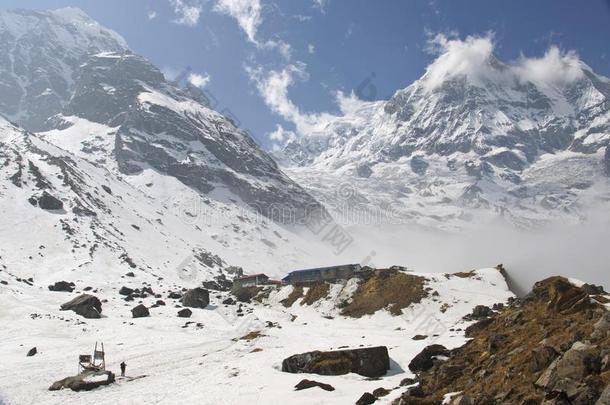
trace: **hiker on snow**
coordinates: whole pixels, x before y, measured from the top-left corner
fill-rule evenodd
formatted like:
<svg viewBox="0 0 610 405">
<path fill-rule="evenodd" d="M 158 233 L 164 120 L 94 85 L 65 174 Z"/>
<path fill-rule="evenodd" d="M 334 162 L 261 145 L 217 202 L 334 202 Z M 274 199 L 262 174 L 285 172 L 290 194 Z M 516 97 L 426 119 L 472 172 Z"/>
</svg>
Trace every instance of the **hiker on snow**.
<svg viewBox="0 0 610 405">
<path fill-rule="evenodd" d="M 126 364 L 124 361 L 120 364 L 121 374 L 122 378 L 123 377 L 125 376 Z"/>
</svg>

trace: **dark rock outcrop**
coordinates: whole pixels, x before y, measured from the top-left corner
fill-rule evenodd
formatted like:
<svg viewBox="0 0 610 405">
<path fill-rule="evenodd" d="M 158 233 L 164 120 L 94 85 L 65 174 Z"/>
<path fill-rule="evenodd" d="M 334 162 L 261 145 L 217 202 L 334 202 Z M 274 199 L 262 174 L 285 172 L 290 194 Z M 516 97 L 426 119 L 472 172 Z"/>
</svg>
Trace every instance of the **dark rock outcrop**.
<svg viewBox="0 0 610 405">
<path fill-rule="evenodd" d="M 530 369 L 533 372 L 537 372 L 546 369 L 555 359 L 559 355 L 553 347 L 545 345 L 537 348 L 532 351 Z"/>
<path fill-rule="evenodd" d="M 43 209 L 48 210 L 63 210 L 63 202 L 46 191 L 45 190 L 38 199 L 38 206 Z"/>
<path fill-rule="evenodd" d="M 134 292 L 134 290 L 128 287 L 124 286 L 119 290 L 119 293 L 120 295 L 129 296 L 133 294 Z"/>
<path fill-rule="evenodd" d="M 142 304 L 140 304 L 131 310 L 133 318 L 137 318 L 146 317 L 150 316 L 150 313 L 147 307 Z"/>
<path fill-rule="evenodd" d="M 86 318 L 90 319 L 94 319 L 101 318 L 102 304 L 100 300 L 96 297 L 92 295 L 86 294 L 82 294 L 68 302 L 61 305 L 60 310 L 71 310 L 80 315 Z"/>
<path fill-rule="evenodd" d="M 580 342 L 576 342 L 572 347 L 546 369 L 535 383 L 538 387 L 542 388 L 547 392 L 565 392 L 569 398 L 573 398 L 578 394 L 580 386 L 580 382 L 584 380 L 586 376 L 599 371 L 599 364 L 596 359 L 592 346 L 584 344 Z"/>
<path fill-rule="evenodd" d="M 183 294 L 177 291 L 173 291 L 169 293 L 168 296 L 169 299 L 181 299 Z"/>
<path fill-rule="evenodd" d="M 493 313 L 492 309 L 484 305 L 478 305 L 473 308 L 471 315 L 472 319 L 480 319 L 488 317 L 492 315 L 493 315 Z"/>
<path fill-rule="evenodd" d="M 28 352 L 26 356 L 29 357 L 31 357 L 37 354 L 37 349 L 38 348 L 34 347 L 32 348 L 31 348 Z"/>
<path fill-rule="evenodd" d="M 439 356 L 443 356 L 447 357 L 450 355 L 450 351 L 442 345 L 437 344 L 433 344 L 425 348 L 417 355 L 412 359 L 408 366 L 411 371 L 415 373 L 428 370 L 433 367 L 435 357 Z"/>
<path fill-rule="evenodd" d="M 445 361 L 433 361 L 429 369 L 418 372 L 418 390 L 407 390 L 395 401 L 395 405 L 440 404 L 447 392 L 461 392 L 462 398 L 455 397 L 447 403 L 455 404 L 584 405 L 608 403 L 603 397 L 610 375 L 605 365 L 610 361 L 606 356 L 610 355 L 610 314 L 605 306 L 596 302 L 587 292 L 587 288 L 575 286 L 563 277 L 551 277 L 535 284 L 533 290 L 523 298 L 514 300 L 498 313 L 475 324 L 469 335 L 471 339 L 461 347 L 452 350 Z M 423 356 L 425 361 L 431 356 Z"/>
<path fill-rule="evenodd" d="M 372 393 L 366 392 L 356 401 L 356 405 L 369 405 L 374 403 L 377 399 Z"/>
<path fill-rule="evenodd" d="M 198 308 L 205 308 L 209 303 L 209 291 L 199 287 L 197 288 L 186 291 L 182 297 L 181 302 L 185 307 Z"/>
<path fill-rule="evenodd" d="M 382 387 L 376 389 L 372 392 L 375 397 L 378 398 L 384 397 L 390 394 L 391 391 Z"/>
<path fill-rule="evenodd" d="M 477 333 L 479 331 L 484 329 L 493 322 L 493 318 L 487 318 L 479 321 L 473 324 L 466 328 L 465 333 L 465 337 L 470 337 Z"/>
<path fill-rule="evenodd" d="M 295 386 L 295 390 L 298 391 L 315 387 L 318 387 L 326 391 L 334 391 L 335 389 L 334 387 L 329 384 L 323 383 L 317 381 L 305 379 L 303 379 L 296 385 Z"/>
<path fill-rule="evenodd" d="M 363 348 L 347 350 L 329 351 L 316 351 L 299 354 L 288 357 L 282 363 L 282 371 L 292 373 L 310 373 L 324 375 L 339 375 L 346 374 L 351 372 L 368 377 L 379 377 L 385 375 L 390 367 L 388 351 L 385 346 L 379 346 L 377 347 Z"/>
<path fill-rule="evenodd" d="M 581 288 L 588 294 L 591 295 L 596 295 L 603 294 L 607 293 L 604 290 L 603 286 L 592 284 L 585 283 Z"/>
<path fill-rule="evenodd" d="M 103 386 L 111 384 L 115 382 L 115 375 L 109 371 L 88 371 L 78 375 L 65 378 L 54 383 L 48 389 L 52 391 L 68 388 L 74 391 L 88 391 Z"/>
<path fill-rule="evenodd" d="M 420 341 L 418 340 L 424 340 L 429 336 L 425 335 L 418 334 L 414 336 L 413 335 L 412 340 Z"/>
<path fill-rule="evenodd" d="M 59 281 L 52 284 L 54 285 L 49 285 L 48 288 L 50 291 L 59 292 L 71 292 L 75 289 L 75 285 L 73 282 Z"/>
<path fill-rule="evenodd" d="M 185 318 L 190 318 L 192 314 L 192 312 L 190 309 L 186 308 L 185 308 L 177 312 L 178 317 Z"/>
</svg>

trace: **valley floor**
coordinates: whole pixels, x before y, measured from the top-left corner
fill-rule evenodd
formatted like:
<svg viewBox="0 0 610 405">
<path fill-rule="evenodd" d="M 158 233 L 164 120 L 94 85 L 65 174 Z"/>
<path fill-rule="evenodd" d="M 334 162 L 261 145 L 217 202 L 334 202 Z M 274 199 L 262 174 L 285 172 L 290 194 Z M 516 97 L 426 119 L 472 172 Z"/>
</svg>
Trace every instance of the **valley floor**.
<svg viewBox="0 0 610 405">
<path fill-rule="evenodd" d="M 483 269 L 470 278 L 427 274 L 428 286 L 439 293 L 430 295 L 421 302 L 404 310 L 401 316 L 392 316 L 385 310 L 358 319 L 339 316 L 335 305 L 351 286 L 333 285 L 327 298 L 308 306 L 297 301 L 288 309 L 279 302 L 290 293 L 292 287 L 284 287 L 274 292 L 262 303 L 243 304 L 243 316 L 237 316 L 238 305 L 221 305 L 230 293 L 211 293 L 211 304 L 206 309 L 194 309 L 191 319 L 177 318 L 177 302 L 167 298 L 167 289 L 151 287 L 161 293 L 167 305 L 150 309 L 151 317 L 132 319 L 130 310 L 137 302 L 126 303 L 117 292 L 123 281 L 100 290 L 96 295 L 103 300 L 103 318 L 88 320 L 70 312 L 59 311 L 59 306 L 77 294 L 54 292 L 27 286 L 3 286 L 0 290 L 0 359 L 0 404 L 70 404 L 75 403 L 119 404 L 156 403 L 189 404 L 267 404 L 272 402 L 298 404 L 353 404 L 365 392 L 381 387 L 388 389 L 396 388 L 402 379 L 411 376 L 407 366 L 412 357 L 430 343 L 440 343 L 451 349 L 466 342 L 462 331 L 468 324 L 460 318 L 478 304 L 490 305 L 506 301 L 512 294 L 496 269 Z M 370 380 L 359 375 L 327 376 L 285 373 L 281 371 L 281 360 L 293 354 L 310 351 L 377 345 L 387 345 L 391 360 L 391 370 L 380 380 Z M 117 379 L 117 383 L 88 392 L 47 391 L 54 381 L 77 373 L 77 355 L 91 352 L 96 341 L 104 341 L 108 368 L 118 375 L 120 361 L 127 362 L 127 378 Z M 295 392 L 293 386 L 305 378 L 331 384 L 336 390 L 329 392 L 316 388 Z M 376 403 L 389 403 L 400 394 L 401 388 Z M 249 340 L 239 339 L 252 331 L 260 331 L 262 336 Z M 37 347 L 38 354 L 26 358 L 26 353 L 32 347 Z M 426 340 L 412 340 L 415 334 L 430 335 Z M 156 301 L 152 297 L 141 300 L 149 307 Z"/>
</svg>

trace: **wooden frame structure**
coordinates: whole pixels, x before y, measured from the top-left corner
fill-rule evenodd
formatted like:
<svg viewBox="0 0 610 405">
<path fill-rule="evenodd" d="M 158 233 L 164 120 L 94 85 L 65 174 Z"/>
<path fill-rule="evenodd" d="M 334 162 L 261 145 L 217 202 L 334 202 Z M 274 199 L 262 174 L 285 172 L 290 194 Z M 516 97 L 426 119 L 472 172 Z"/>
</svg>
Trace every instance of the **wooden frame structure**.
<svg viewBox="0 0 610 405">
<path fill-rule="evenodd" d="M 105 354 L 103 342 L 100 343 L 101 350 L 98 350 L 98 342 L 96 342 L 94 350 L 93 355 L 86 354 L 84 355 L 79 355 L 78 370 L 79 374 L 85 371 L 96 371 L 105 370 Z"/>
</svg>

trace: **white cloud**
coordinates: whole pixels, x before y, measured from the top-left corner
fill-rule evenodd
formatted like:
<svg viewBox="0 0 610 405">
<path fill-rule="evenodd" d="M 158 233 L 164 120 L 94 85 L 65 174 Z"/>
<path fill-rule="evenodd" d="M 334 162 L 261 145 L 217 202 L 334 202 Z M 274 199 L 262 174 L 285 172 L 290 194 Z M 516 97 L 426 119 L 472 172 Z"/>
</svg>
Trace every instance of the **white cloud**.
<svg viewBox="0 0 610 405">
<path fill-rule="evenodd" d="M 191 73 L 188 77 L 188 82 L 194 86 L 199 88 L 203 88 L 207 86 L 209 83 L 211 79 L 210 75 L 204 73 L 204 74 Z"/>
<path fill-rule="evenodd" d="M 201 15 L 202 7 L 200 1 L 196 0 L 170 0 L 170 4 L 174 7 L 174 11 L 178 18 L 174 20 L 175 23 L 184 25 L 192 27 L 197 25 Z"/>
<path fill-rule="evenodd" d="M 462 40 L 458 38 L 456 34 L 437 34 L 428 41 L 427 51 L 439 55 L 427 68 L 423 80 L 423 84 L 427 90 L 432 90 L 439 86 L 447 80 L 457 76 L 466 76 L 471 83 L 478 85 L 483 85 L 488 82 L 513 84 L 530 82 L 542 87 L 551 87 L 556 84 L 570 82 L 582 77 L 584 65 L 575 52 L 564 52 L 555 46 L 550 47 L 542 58 L 529 58 L 522 55 L 518 60 L 507 64 L 498 61 L 494 56 L 494 34 L 490 32 L 483 36 L 469 36 Z"/>
<path fill-rule="evenodd" d="M 320 131 L 330 123 L 336 116 L 325 112 L 319 113 L 312 113 L 304 112 L 289 98 L 288 89 L 298 81 L 306 81 L 309 77 L 304 63 L 298 62 L 289 65 L 281 70 L 264 71 L 261 67 L 255 68 L 249 67 L 245 68 L 251 79 L 255 84 L 259 93 L 269 108 L 287 121 L 295 125 L 296 131 L 299 135 L 309 134 Z M 341 93 L 337 93 L 337 102 L 344 113 L 348 112 L 357 107 L 357 99 L 356 95 L 345 96 Z"/>
<path fill-rule="evenodd" d="M 573 51 L 563 52 L 556 46 L 551 46 L 541 58 L 528 58 L 522 55 L 513 68 L 513 69 L 522 81 L 529 81 L 540 84 L 550 84 L 571 82 L 584 76 L 582 69 L 584 65 L 580 60 L 576 52 Z"/>
<path fill-rule="evenodd" d="M 236 19 L 239 25 L 246 35 L 249 41 L 258 45 L 257 34 L 258 28 L 262 22 L 261 13 L 262 8 L 259 0 L 218 0 L 214 8 L 215 11 L 219 13 L 228 15 Z"/>
<path fill-rule="evenodd" d="M 346 39 L 351 37 L 352 36 L 354 32 L 355 25 L 352 21 L 352 23 L 350 23 L 344 35 L 344 36 Z"/>
<path fill-rule="evenodd" d="M 268 135 L 269 139 L 276 142 L 281 143 L 285 141 L 290 140 L 296 138 L 296 134 L 292 131 L 291 130 L 287 130 L 282 126 L 278 124 L 277 124 L 275 130 Z"/>
<path fill-rule="evenodd" d="M 262 48 L 273 49 L 277 49 L 280 54 L 285 60 L 290 61 L 292 54 L 292 47 L 287 43 L 281 40 L 268 40 L 263 44 L 258 46 Z"/>
<path fill-rule="evenodd" d="M 292 17 L 298 20 L 298 21 L 303 22 L 310 21 L 312 18 L 313 17 L 309 15 L 305 15 L 297 14 Z"/>
<path fill-rule="evenodd" d="M 328 4 L 329 0 L 313 0 L 313 4 L 312 7 L 319 10 L 322 14 L 324 14 L 326 10 L 325 9 L 326 5 Z"/>
<path fill-rule="evenodd" d="M 152 10 L 148 12 L 147 16 L 149 20 L 152 20 L 156 18 L 157 16 L 157 12 L 153 10 Z"/>
<path fill-rule="evenodd" d="M 259 49 L 276 49 L 282 56 L 285 60 L 290 60 L 292 51 L 291 45 L 281 40 L 268 40 L 262 43 L 257 37 L 258 29 L 263 20 L 262 15 L 262 8 L 260 0 L 218 0 L 213 10 L 218 13 L 227 15 L 235 19 L 240 27 L 246 35 L 247 39 Z"/>
<path fill-rule="evenodd" d="M 425 84 L 429 90 L 436 88 L 446 80 L 452 77 L 464 75 L 468 76 L 471 80 L 476 81 L 484 80 L 490 74 L 494 74 L 494 70 L 489 68 L 489 61 L 492 56 L 492 52 L 494 48 L 493 35 L 490 34 L 483 37 L 476 37 L 468 36 L 465 40 L 455 39 L 449 39 L 445 34 L 438 34 L 429 40 L 427 50 L 432 53 L 439 53 L 439 57 L 427 67 L 425 77 Z"/>
<path fill-rule="evenodd" d="M 308 50 L 309 54 L 314 54 L 315 52 L 315 45 L 311 44 L 308 45 Z"/>
<path fill-rule="evenodd" d="M 353 114 L 359 109 L 364 106 L 371 103 L 366 101 L 359 99 L 357 95 L 352 91 L 350 94 L 346 95 L 342 92 L 338 91 L 335 96 L 336 98 L 336 102 L 340 109 L 342 114 L 347 115 Z"/>
<path fill-rule="evenodd" d="M 300 121 L 301 113 L 299 109 L 288 97 L 288 88 L 294 84 L 296 80 L 307 80 L 308 76 L 305 69 L 306 65 L 300 62 L 295 64 L 291 64 L 279 71 L 274 70 L 266 72 L 261 68 L 255 68 L 245 67 L 251 79 L 254 82 L 259 92 L 270 109 L 287 120 L 296 123 Z"/>
</svg>

